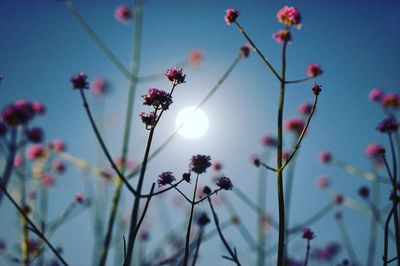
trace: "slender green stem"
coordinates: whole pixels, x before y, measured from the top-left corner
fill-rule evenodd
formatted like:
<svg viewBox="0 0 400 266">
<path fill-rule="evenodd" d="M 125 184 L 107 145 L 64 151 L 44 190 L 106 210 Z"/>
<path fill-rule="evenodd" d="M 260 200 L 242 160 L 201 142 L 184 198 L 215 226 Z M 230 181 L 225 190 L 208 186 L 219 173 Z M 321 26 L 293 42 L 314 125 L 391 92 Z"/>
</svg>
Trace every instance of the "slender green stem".
<svg viewBox="0 0 400 266">
<path fill-rule="evenodd" d="M 266 255 L 264 251 L 266 248 L 266 218 L 264 214 L 266 212 L 267 190 L 267 176 L 268 172 L 264 170 L 260 169 L 258 175 L 257 204 L 263 212 L 262 213 L 258 213 L 257 222 L 257 266 L 261 266 L 265 265 Z M 268 161 L 268 153 L 266 150 L 260 158 L 264 161 Z"/>
<path fill-rule="evenodd" d="M 307 243 L 307 247 L 305 259 L 304 264 L 304 266 L 307 266 L 308 264 L 309 257 L 311 245 L 310 247 L 310 241 L 308 238 Z"/>
<path fill-rule="evenodd" d="M 384 241 L 384 248 L 383 261 L 383 265 L 386 266 L 387 266 L 388 262 L 388 241 L 389 227 L 390 221 L 394 211 L 394 208 L 396 208 L 396 204 L 395 206 L 393 206 L 388 215 L 385 224 Z"/>
<path fill-rule="evenodd" d="M 189 250 L 190 236 L 192 223 L 195 206 L 194 202 L 195 202 L 196 193 L 197 189 L 199 174 L 197 174 L 194 189 L 192 199 L 191 207 L 190 212 L 187 229 L 186 234 L 185 249 L 184 256 L 184 260 L 183 265 L 186 266 L 188 265 L 189 254 Z"/>
<path fill-rule="evenodd" d="M 11 131 L 11 135 L 9 144 L 8 145 L 8 155 L 6 163 L 6 165 L 2 174 L 2 177 L 1 182 L 6 189 L 14 167 L 14 160 L 16 155 L 17 149 L 17 130 L 18 129 L 14 128 Z M 0 206 L 3 198 L 3 194 L 0 190 Z"/>
<path fill-rule="evenodd" d="M 285 83 L 288 84 L 300 83 L 316 78 L 314 77 L 306 77 L 301 79 L 295 80 L 286 81 Z"/>
<path fill-rule="evenodd" d="M 200 230 L 196 245 L 196 247 L 194 255 L 192 262 L 192 266 L 195 266 L 196 264 L 197 259 L 198 257 L 200 246 L 202 240 L 203 232 L 204 234 L 203 230 L 204 231 L 202 227 L 201 226 Z"/>
<path fill-rule="evenodd" d="M 338 167 L 342 169 L 351 175 L 363 178 L 364 179 L 370 181 L 376 180 L 381 183 L 387 184 L 391 184 L 391 180 L 388 179 L 381 176 L 376 175 L 376 174 L 365 171 L 347 163 L 342 161 L 335 158 L 333 158 L 331 163 Z"/>
<path fill-rule="evenodd" d="M 379 210 L 376 208 L 375 204 L 379 206 L 380 190 L 380 185 L 376 180 L 372 182 L 371 196 L 371 200 L 367 200 L 372 203 L 372 211 L 373 215 L 371 218 L 370 230 L 369 239 L 368 251 L 367 262 L 367 266 L 373 266 L 375 263 L 376 246 L 378 225 L 380 218 Z M 378 215 L 378 217 L 375 216 Z"/>
<path fill-rule="evenodd" d="M 350 260 L 354 263 L 359 264 L 358 261 L 355 251 L 348 234 L 343 218 L 339 218 L 341 219 L 336 219 L 338 224 L 340 233 L 342 238 L 342 241 L 347 253 L 348 253 Z"/>
<path fill-rule="evenodd" d="M 21 227 L 22 229 L 21 246 L 23 261 L 23 265 L 29 265 L 29 255 L 28 244 L 29 238 L 28 223 L 26 218 L 21 213 L 20 215 Z M 23 177 L 20 177 L 20 182 L 21 182 L 20 186 L 21 200 L 21 206 L 26 206 L 26 190 L 25 181 Z"/>
</svg>

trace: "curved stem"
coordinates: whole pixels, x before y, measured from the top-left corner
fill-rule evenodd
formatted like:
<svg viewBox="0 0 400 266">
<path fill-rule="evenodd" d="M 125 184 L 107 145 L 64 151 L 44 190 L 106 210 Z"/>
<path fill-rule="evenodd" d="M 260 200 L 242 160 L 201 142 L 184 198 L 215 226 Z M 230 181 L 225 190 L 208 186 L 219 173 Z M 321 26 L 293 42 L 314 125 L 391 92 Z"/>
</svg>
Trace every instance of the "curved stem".
<svg viewBox="0 0 400 266">
<path fill-rule="evenodd" d="M 304 82 L 312 79 L 316 77 L 306 77 L 301 79 L 295 80 L 285 81 L 286 84 L 291 84 Z"/>
<path fill-rule="evenodd" d="M 5 168 L 2 174 L 2 178 L 1 181 L 5 189 L 7 186 L 13 170 L 15 155 L 16 157 L 17 147 L 16 145 L 17 141 L 17 130 L 18 129 L 14 128 L 11 131 L 11 135 L 9 144 L 8 145 L 8 149 L 9 151 L 7 159 Z M 2 201 L 3 195 L 3 194 L 0 190 L 0 206 Z"/>
<path fill-rule="evenodd" d="M 308 227 L 314 223 L 319 220 L 331 211 L 335 206 L 335 204 L 331 202 L 326 206 L 324 207 L 319 211 L 304 222 L 299 225 L 297 225 L 287 231 L 289 235 L 290 234 L 296 233 L 302 230 L 303 228 Z"/>
</svg>

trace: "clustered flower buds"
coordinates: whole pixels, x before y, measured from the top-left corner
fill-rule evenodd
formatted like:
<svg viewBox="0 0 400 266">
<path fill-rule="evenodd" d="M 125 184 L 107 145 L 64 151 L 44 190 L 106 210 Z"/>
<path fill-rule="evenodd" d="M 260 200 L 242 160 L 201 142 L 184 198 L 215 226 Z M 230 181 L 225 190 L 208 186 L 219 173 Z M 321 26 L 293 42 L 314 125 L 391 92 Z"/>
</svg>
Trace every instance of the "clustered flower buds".
<svg viewBox="0 0 400 266">
<path fill-rule="evenodd" d="M 280 10 L 278 11 L 277 16 L 279 22 L 287 26 L 291 26 L 293 25 L 297 27 L 299 30 L 301 27 L 301 23 L 300 25 L 301 19 L 301 15 L 299 11 L 294 7 L 290 7 L 286 6 Z"/>
<path fill-rule="evenodd" d="M 276 137 L 269 135 L 265 135 L 261 138 L 261 142 L 264 146 L 271 147 L 276 147 L 277 145 L 277 141 Z"/>
<path fill-rule="evenodd" d="M 227 24 L 227 25 L 231 25 L 230 24 L 235 22 L 239 15 L 240 14 L 238 10 L 236 9 L 232 9 L 230 8 L 226 10 L 224 19 Z"/>
<path fill-rule="evenodd" d="M 217 181 L 216 185 L 222 189 L 227 190 L 232 190 L 233 186 L 231 181 L 228 177 L 222 176 L 217 179 Z"/>
<path fill-rule="evenodd" d="M 128 21 L 133 17 L 131 9 L 127 6 L 122 6 L 124 5 L 117 7 L 114 14 L 116 19 L 121 22 L 126 22 Z"/>
<path fill-rule="evenodd" d="M 154 124 L 156 119 L 154 111 L 147 114 L 143 112 L 140 115 L 141 118 L 143 123 L 146 125 L 146 129 L 150 129 Z"/>
<path fill-rule="evenodd" d="M 389 133 L 396 132 L 399 126 L 399 123 L 392 117 L 390 117 L 383 120 L 383 121 L 378 124 L 377 129 L 379 131 L 382 133 Z"/>
<path fill-rule="evenodd" d="M 145 105 L 152 106 L 157 110 L 161 109 L 164 110 L 168 110 L 169 106 L 173 103 L 172 100 L 172 96 L 168 93 L 162 90 L 161 90 L 154 88 L 150 88 L 147 94 L 143 95 L 142 97 L 144 100 L 143 104 Z"/>
<path fill-rule="evenodd" d="M 167 171 L 169 172 L 164 172 L 160 174 L 157 183 L 158 183 L 158 187 L 165 186 L 163 185 L 171 184 L 174 180 L 175 182 L 175 178 L 172 173 L 172 172 Z"/>
<path fill-rule="evenodd" d="M 332 157 L 331 153 L 330 153 L 326 151 L 323 151 L 321 152 L 319 157 L 321 162 L 325 164 L 331 162 L 332 158 Z"/>
<path fill-rule="evenodd" d="M 185 82 L 185 78 L 186 76 L 187 75 L 183 74 L 183 69 L 179 69 L 176 67 L 172 67 L 174 68 L 169 69 L 165 72 L 165 76 L 175 85 L 180 84 Z"/>
<path fill-rule="evenodd" d="M 303 232 L 302 238 L 309 240 L 311 240 L 315 238 L 315 234 L 314 233 L 310 228 L 305 228 L 304 227 Z"/>
<path fill-rule="evenodd" d="M 302 103 L 304 104 L 299 105 L 298 109 L 301 114 L 309 115 L 311 113 L 312 109 L 312 104 L 308 103 Z"/>
<path fill-rule="evenodd" d="M 240 47 L 240 52 L 241 56 L 245 57 L 246 58 L 249 56 L 250 52 L 250 47 L 246 45 Z"/>
<path fill-rule="evenodd" d="M 294 133 L 298 135 L 300 135 L 305 125 L 303 120 L 299 118 L 294 118 L 286 121 L 285 125 L 285 129 Z"/>
<path fill-rule="evenodd" d="M 211 164 L 210 160 L 211 160 L 210 156 L 197 154 L 199 155 L 196 155 L 192 156 L 191 163 L 191 170 L 196 173 L 199 174 L 206 172 L 206 169 L 211 166 Z"/>
<path fill-rule="evenodd" d="M 80 72 L 72 77 L 71 78 L 70 80 L 72 84 L 73 89 L 89 89 L 89 84 L 87 80 L 87 76 L 84 72 Z"/>
<path fill-rule="evenodd" d="M 288 42 L 292 41 L 291 33 L 287 30 L 286 29 L 284 30 L 280 30 L 277 32 L 273 34 L 273 39 L 275 39 L 279 44 L 283 44 L 284 42 Z"/>
</svg>

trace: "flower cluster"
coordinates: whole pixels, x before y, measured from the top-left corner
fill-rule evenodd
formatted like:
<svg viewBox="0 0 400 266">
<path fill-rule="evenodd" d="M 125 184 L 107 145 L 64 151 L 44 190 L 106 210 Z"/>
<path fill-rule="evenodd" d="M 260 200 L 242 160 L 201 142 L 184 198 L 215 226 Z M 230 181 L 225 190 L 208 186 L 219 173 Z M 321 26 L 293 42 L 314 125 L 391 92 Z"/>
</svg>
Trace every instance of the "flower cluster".
<svg viewBox="0 0 400 266">
<path fill-rule="evenodd" d="M 164 110 L 168 110 L 169 106 L 173 103 L 171 95 L 165 91 L 154 88 L 150 88 L 147 94 L 143 95 L 142 97 L 144 100 L 143 104 L 145 105 L 152 106 L 157 110 L 161 109 Z"/>
<path fill-rule="evenodd" d="M 380 122 L 377 127 L 377 130 L 381 132 L 382 133 L 387 133 L 396 132 L 399 126 L 399 124 L 393 117 L 389 117 Z"/>
<path fill-rule="evenodd" d="M 114 14 L 116 19 L 121 22 L 125 22 L 129 21 L 132 17 L 133 16 L 132 13 L 131 9 L 127 6 L 122 6 L 124 5 L 117 7 Z"/>
<path fill-rule="evenodd" d="M 287 30 L 286 29 L 284 30 L 280 30 L 277 32 L 273 34 L 273 39 L 275 39 L 279 44 L 283 44 L 284 42 L 288 42 L 292 41 L 291 33 Z"/>
<path fill-rule="evenodd" d="M 261 142 L 264 146 L 275 147 L 277 146 L 277 141 L 276 137 L 269 135 L 265 135 L 261 138 Z"/>
<path fill-rule="evenodd" d="M 147 113 L 142 112 L 140 115 L 142 122 L 146 125 L 146 129 L 150 129 L 154 124 L 156 119 L 155 114 L 155 112 L 150 112 L 146 114 Z"/>
<path fill-rule="evenodd" d="M 84 72 L 81 72 L 75 75 L 70 78 L 70 81 L 72 84 L 73 89 L 89 89 L 89 84 L 87 80 L 88 77 L 87 76 Z"/>
<path fill-rule="evenodd" d="M 105 79 L 101 78 L 95 78 L 92 82 L 90 86 L 90 88 L 94 95 L 99 96 L 103 95 L 106 93 L 107 89 L 109 86 L 108 82 Z"/>
<path fill-rule="evenodd" d="M 309 66 L 308 64 L 307 71 L 307 76 L 312 77 L 316 77 L 322 74 L 323 72 L 323 71 L 320 65 L 318 64 L 310 64 Z"/>
<path fill-rule="evenodd" d="M 359 196 L 365 199 L 369 197 L 370 191 L 368 187 L 364 186 L 363 186 L 359 188 L 358 192 Z"/>
<path fill-rule="evenodd" d="M 171 184 L 174 180 L 175 182 L 175 178 L 172 173 L 172 172 L 167 171 L 169 172 L 164 172 L 160 174 L 157 183 L 158 183 L 158 187 L 165 186 L 163 185 Z"/>
<path fill-rule="evenodd" d="M 330 182 L 330 180 L 327 176 L 323 175 L 319 176 L 316 180 L 316 183 L 317 187 L 321 188 L 325 188 L 329 186 Z"/>
<path fill-rule="evenodd" d="M 279 22 L 286 25 L 286 26 L 290 26 L 295 25 L 299 30 L 301 27 L 301 23 L 300 25 L 301 19 L 301 15 L 298 10 L 294 7 L 290 7 L 286 6 L 280 10 L 278 11 L 277 16 Z"/>
<path fill-rule="evenodd" d="M 245 57 L 246 59 L 249 56 L 250 52 L 250 47 L 247 45 L 242 46 L 240 48 L 240 52 L 241 56 Z"/>
<path fill-rule="evenodd" d="M 332 158 L 332 157 L 331 153 L 330 153 L 326 151 L 322 151 L 320 154 L 319 158 L 321 162 L 325 164 L 326 163 L 327 163 L 331 162 Z"/>
<path fill-rule="evenodd" d="M 385 94 L 382 89 L 376 88 L 375 88 L 370 91 L 368 97 L 370 100 L 375 102 L 380 103 L 381 107 L 385 108 L 386 109 L 391 109 L 396 110 L 400 108 L 400 97 L 398 94 L 394 93 L 389 93 Z"/>
<path fill-rule="evenodd" d="M 304 103 L 300 105 L 299 104 L 298 111 L 302 114 L 309 115 L 311 113 L 312 109 L 312 104 L 308 103 Z"/>
<path fill-rule="evenodd" d="M 192 156 L 192 157 L 190 166 L 192 171 L 198 174 L 200 174 L 206 172 L 206 169 L 211 166 L 211 160 L 210 156 L 197 154 L 199 155 L 197 155 Z"/>
<path fill-rule="evenodd" d="M 230 8 L 226 10 L 224 19 L 227 24 L 227 25 L 231 25 L 230 24 L 235 22 L 239 15 L 240 14 L 238 10 L 236 9 L 232 9 Z"/>
<path fill-rule="evenodd" d="M 2 110 L 0 121 L 1 124 L 0 129 L 0 135 L 5 134 L 7 130 L 7 126 L 11 127 L 15 127 L 21 125 L 23 125 L 27 123 L 35 117 L 35 115 L 39 115 L 44 114 L 45 110 L 43 104 L 38 102 L 34 103 L 22 100 L 20 100 L 7 106 Z"/>
<path fill-rule="evenodd" d="M 233 186 L 231 181 L 228 177 L 222 176 L 217 179 L 216 185 L 221 189 L 228 190 L 232 190 Z"/>
<path fill-rule="evenodd" d="M 315 234 L 314 233 L 310 228 L 305 228 L 304 227 L 303 232 L 302 238 L 309 240 L 311 240 L 315 238 Z"/>
<path fill-rule="evenodd" d="M 185 78 L 186 76 L 187 75 L 183 74 L 183 69 L 179 69 L 176 67 L 172 67 L 174 68 L 169 69 L 165 72 L 165 76 L 175 85 L 180 84 L 185 82 Z"/>
<path fill-rule="evenodd" d="M 294 118 L 286 121 L 285 125 L 285 129 L 294 133 L 298 135 L 300 135 L 305 125 L 303 120 L 299 118 Z"/>
</svg>

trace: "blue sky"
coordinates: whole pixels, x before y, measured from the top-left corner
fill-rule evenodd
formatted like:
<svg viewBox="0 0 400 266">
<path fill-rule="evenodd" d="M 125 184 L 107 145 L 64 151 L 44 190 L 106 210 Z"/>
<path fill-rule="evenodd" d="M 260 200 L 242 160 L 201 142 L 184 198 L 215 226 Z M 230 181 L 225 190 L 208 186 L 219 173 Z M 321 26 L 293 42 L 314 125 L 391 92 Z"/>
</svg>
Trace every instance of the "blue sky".
<svg viewBox="0 0 400 266">
<path fill-rule="evenodd" d="M 145 1 L 140 75 L 159 73 L 179 62 L 193 49 L 201 49 L 205 56 L 200 69 L 185 68 L 187 83 L 177 88 L 173 104 L 157 130 L 153 147 L 162 142 L 174 128 L 174 120 L 178 111 L 187 105 L 195 105 L 212 87 L 235 58 L 241 45 L 247 42 L 234 26 L 227 26 L 223 20 L 225 9 L 231 7 L 241 10 L 240 23 L 276 68 L 280 68 L 280 46 L 272 38 L 272 34 L 282 28 L 276 18 L 276 12 L 285 5 L 297 6 L 302 15 L 302 29 L 292 31 L 293 42 L 288 46 L 288 78 L 293 79 L 304 77 L 308 63 L 320 63 L 325 73 L 317 80 L 323 87 L 317 111 L 300 151 L 296 169 L 291 220 L 299 223 L 329 201 L 329 197 L 314 186 L 315 177 L 322 173 L 332 176 L 333 188 L 360 201 L 356 194 L 358 187 L 365 183 L 333 167 L 321 166 L 317 158 L 320 150 L 331 150 L 337 157 L 366 169 L 370 168 L 369 160 L 364 156 L 364 149 L 370 142 L 377 142 L 387 147 L 385 138 L 373 128 L 384 117 L 378 106 L 368 101 L 367 95 L 372 88 L 381 87 L 386 91 L 399 92 L 400 36 L 398 12 L 400 5 L 399 1 L 255 1 Z M 99 150 L 81 104 L 78 93 L 70 89 L 69 77 L 80 71 L 86 72 L 90 79 L 101 75 L 111 82 L 112 90 L 103 101 L 106 117 L 112 117 L 114 122 L 106 127 L 105 134 L 111 153 L 117 157 L 120 152 L 128 82 L 87 37 L 61 1 L 18 1 L 4 0 L 0 12 L 0 73 L 5 77 L 0 86 L 0 102 L 2 106 L 19 99 L 42 101 L 47 106 L 48 114 L 35 123 L 45 128 L 47 141 L 60 137 L 68 142 L 68 151 L 95 164 Z M 216 94 L 203 108 L 209 117 L 209 129 L 204 137 L 194 141 L 177 137 L 149 166 L 146 185 L 150 185 L 162 171 L 170 170 L 178 175 L 186 170 L 191 155 L 204 153 L 223 163 L 225 174 L 232 178 L 233 183 L 255 200 L 257 170 L 249 162 L 250 155 L 264 151 L 258 139 L 266 133 L 276 134 L 276 116 L 279 84 L 258 57 L 253 52 L 248 59 L 242 60 L 232 74 Z M 126 25 L 114 20 L 114 10 L 118 5 L 132 3 L 111 0 L 91 1 L 75 1 L 79 11 L 121 61 L 129 68 L 132 47 L 134 20 Z M 72 265 L 87 265 L 91 259 L 92 239 L 90 211 L 69 222 L 54 237 L 54 241 L 65 245 L 65 256 Z M 85 177 L 71 166 L 50 193 L 52 199 L 50 213 L 55 216 L 77 191 L 86 191 L 91 177 Z M 147 133 L 139 122 L 138 114 L 146 109 L 141 103 L 141 97 L 151 86 L 169 90 L 167 79 L 138 85 L 130 147 L 130 158 L 139 162 L 143 153 Z M 360 214 L 344 209 L 345 218 L 349 225 L 358 224 L 350 230 L 360 259 L 366 256 L 369 221 Z M 297 116 L 297 105 L 312 101 L 312 81 L 288 87 L 285 108 L 285 118 Z M 313 243 L 321 246 L 332 240 L 340 241 L 332 213 L 313 227 L 318 237 Z M 1 216 L 13 214 L 0 222 L 0 237 L 9 238 L 18 235 L 18 229 L 12 225 L 16 218 L 10 206 L 5 205 L 0 208 Z M 219 257 L 224 253 L 218 241 L 211 241 L 202 247 L 203 254 L 209 254 L 200 261 L 202 265 L 215 261 L 229 265 Z M 246 265 L 254 264 L 254 256 L 248 254 L 248 248 L 233 228 L 228 234 Z M 250 217 L 246 224 L 255 233 L 255 215 L 242 204 L 232 193 L 230 197 L 243 213 L 243 217 Z M 269 175 L 268 207 L 276 217 L 277 209 L 274 177 Z M 151 212 L 150 222 L 155 241 L 162 232 L 156 214 Z M 122 210 L 128 216 L 131 197 L 126 194 Z M 183 223 L 186 218 L 181 211 L 174 223 Z M 292 142 L 292 136 L 286 134 L 285 141 L 288 148 Z M 380 261 L 381 247 L 379 242 L 376 260 Z M 203 184 L 210 183 L 210 176 L 204 176 Z M 107 196 L 111 196 L 113 190 L 109 187 Z M 189 193 L 191 186 L 183 188 Z"/>
</svg>

